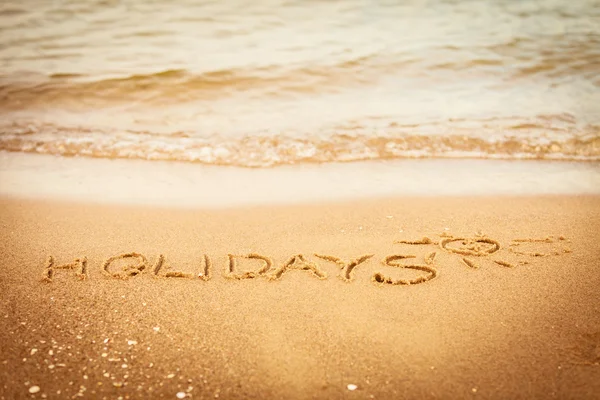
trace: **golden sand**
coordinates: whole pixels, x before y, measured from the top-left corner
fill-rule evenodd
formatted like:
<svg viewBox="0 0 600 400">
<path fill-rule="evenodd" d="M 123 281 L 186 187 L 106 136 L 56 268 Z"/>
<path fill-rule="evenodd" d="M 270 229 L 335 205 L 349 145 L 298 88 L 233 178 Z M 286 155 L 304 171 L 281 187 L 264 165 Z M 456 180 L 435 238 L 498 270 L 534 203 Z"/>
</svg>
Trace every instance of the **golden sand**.
<svg viewBox="0 0 600 400">
<path fill-rule="evenodd" d="M 322 204 L 239 208 L 230 210 L 180 209 L 7 199 L 0 200 L 0 398 L 161 398 L 496 398 L 594 398 L 600 391 L 600 249 L 597 238 L 600 231 L 600 198 L 579 196 L 533 197 L 392 198 Z"/>
</svg>

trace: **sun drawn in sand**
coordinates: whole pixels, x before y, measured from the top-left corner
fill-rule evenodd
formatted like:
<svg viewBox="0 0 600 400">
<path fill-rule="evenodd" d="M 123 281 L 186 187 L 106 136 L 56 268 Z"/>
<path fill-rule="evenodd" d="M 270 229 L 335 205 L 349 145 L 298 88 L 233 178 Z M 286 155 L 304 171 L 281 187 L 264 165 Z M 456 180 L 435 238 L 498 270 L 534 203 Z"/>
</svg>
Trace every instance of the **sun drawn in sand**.
<svg viewBox="0 0 600 400">
<path fill-rule="evenodd" d="M 477 234 L 473 237 L 464 237 L 456 236 L 446 233 L 441 233 L 439 241 L 435 241 L 427 237 L 417 240 L 398 240 L 393 243 L 399 244 L 418 245 L 430 245 L 439 246 L 439 248 L 447 253 L 461 255 L 461 261 L 467 266 L 474 269 L 479 268 L 479 262 L 486 257 L 494 263 L 501 266 L 511 268 L 515 267 L 515 264 L 504 260 L 498 257 L 502 247 L 499 241 L 488 237 L 480 233 Z M 567 239 L 562 235 L 555 239 L 552 235 L 542 239 L 532 238 L 512 239 L 508 246 L 508 250 L 518 256 L 535 257 L 544 257 L 563 254 L 572 252 L 568 247 L 557 248 L 555 245 L 550 251 L 543 252 L 529 250 L 531 249 L 520 250 L 521 245 L 527 243 L 531 244 L 546 243 L 555 244 L 561 242 L 567 242 Z M 532 262 L 521 259 L 516 263 L 521 264 L 528 264 Z"/>
</svg>

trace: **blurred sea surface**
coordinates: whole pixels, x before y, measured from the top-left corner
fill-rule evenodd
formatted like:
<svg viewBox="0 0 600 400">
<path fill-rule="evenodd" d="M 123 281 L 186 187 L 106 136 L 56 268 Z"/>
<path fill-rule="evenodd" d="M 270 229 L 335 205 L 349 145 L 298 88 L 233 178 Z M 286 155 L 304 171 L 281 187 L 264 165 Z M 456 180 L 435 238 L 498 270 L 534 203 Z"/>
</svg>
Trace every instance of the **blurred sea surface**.
<svg viewBox="0 0 600 400">
<path fill-rule="evenodd" d="M 225 1 L 159 0 L 4 0 L 0 5 L 0 150 L 89 157 L 172 160 L 247 167 L 265 167 L 284 164 L 413 158 L 446 158 L 600 160 L 600 0 L 339 0 L 229 0 Z"/>
</svg>

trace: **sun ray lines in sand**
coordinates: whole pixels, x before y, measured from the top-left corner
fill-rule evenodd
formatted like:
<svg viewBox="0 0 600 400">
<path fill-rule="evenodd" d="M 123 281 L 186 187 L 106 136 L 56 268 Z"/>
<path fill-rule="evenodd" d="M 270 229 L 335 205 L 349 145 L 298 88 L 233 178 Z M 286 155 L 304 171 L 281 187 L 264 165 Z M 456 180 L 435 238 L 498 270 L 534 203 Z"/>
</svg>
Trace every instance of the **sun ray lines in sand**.
<svg viewBox="0 0 600 400">
<path fill-rule="evenodd" d="M 506 267 L 510 268 L 514 268 L 516 266 L 508 262 L 501 260 L 492 260 L 497 264 Z"/>
<path fill-rule="evenodd" d="M 473 261 L 463 257 L 462 259 L 461 259 L 463 263 L 469 267 L 474 269 L 478 269 L 480 267 Z"/>
<path fill-rule="evenodd" d="M 545 238 L 527 238 L 513 239 L 509 245 L 509 251 L 517 255 L 533 257 L 539 257 L 556 256 L 567 253 L 571 253 L 571 249 L 568 247 L 558 247 L 554 246 L 546 252 L 533 251 L 527 250 L 517 250 L 523 245 L 541 243 L 553 244 L 565 242 L 570 242 L 562 234 L 556 240 L 552 235 Z"/>
<path fill-rule="evenodd" d="M 427 237 L 423 237 L 423 238 L 416 240 L 400 240 L 394 241 L 394 243 L 399 244 L 422 245 L 431 244 L 436 244 L 438 243 L 431 240 L 431 239 Z"/>
<path fill-rule="evenodd" d="M 437 257 L 437 252 L 433 252 L 429 254 L 425 257 L 425 263 L 429 265 L 433 265 L 435 261 L 436 255 Z"/>
<path fill-rule="evenodd" d="M 441 240 L 438 242 L 427 237 L 415 240 L 395 240 L 393 244 L 422 245 L 438 245 L 444 252 L 465 256 L 486 257 L 501 251 L 502 247 L 499 241 L 490 238 L 480 232 L 476 233 L 474 237 L 463 237 L 455 236 L 447 232 L 439 234 Z M 526 243 L 530 244 L 553 243 L 568 241 L 562 234 L 556 239 L 552 236 L 548 236 L 544 238 L 520 238 L 511 240 L 507 248 L 508 251 L 518 256 L 537 257 L 544 257 L 554 255 L 559 255 L 572 252 L 567 246 L 561 249 L 553 248 L 550 253 L 546 253 L 535 251 L 522 251 L 514 248 Z M 472 269 L 479 269 L 479 264 L 472 260 L 465 257 L 461 257 L 462 263 Z M 514 268 L 515 264 L 507 261 L 500 259 L 491 259 L 495 264 L 509 268 Z M 531 263 L 526 260 L 519 260 L 516 264 L 524 265 Z M 428 262 L 429 255 L 426 259 L 426 264 L 433 264 L 433 260 Z"/>
</svg>

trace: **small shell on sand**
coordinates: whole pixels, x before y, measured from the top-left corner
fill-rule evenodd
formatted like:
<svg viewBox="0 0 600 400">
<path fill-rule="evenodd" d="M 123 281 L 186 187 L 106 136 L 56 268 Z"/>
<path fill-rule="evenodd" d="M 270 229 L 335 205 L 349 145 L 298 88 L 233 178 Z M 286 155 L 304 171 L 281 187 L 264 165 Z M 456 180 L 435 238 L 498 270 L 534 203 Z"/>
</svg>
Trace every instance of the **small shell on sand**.
<svg viewBox="0 0 600 400">
<path fill-rule="evenodd" d="M 40 391 L 40 387 L 38 386 L 31 386 L 29 389 L 29 393 L 34 394 L 39 392 Z"/>
<path fill-rule="evenodd" d="M 357 389 L 357 385 L 353 384 L 348 384 L 347 387 L 348 390 L 353 391 Z"/>
</svg>

